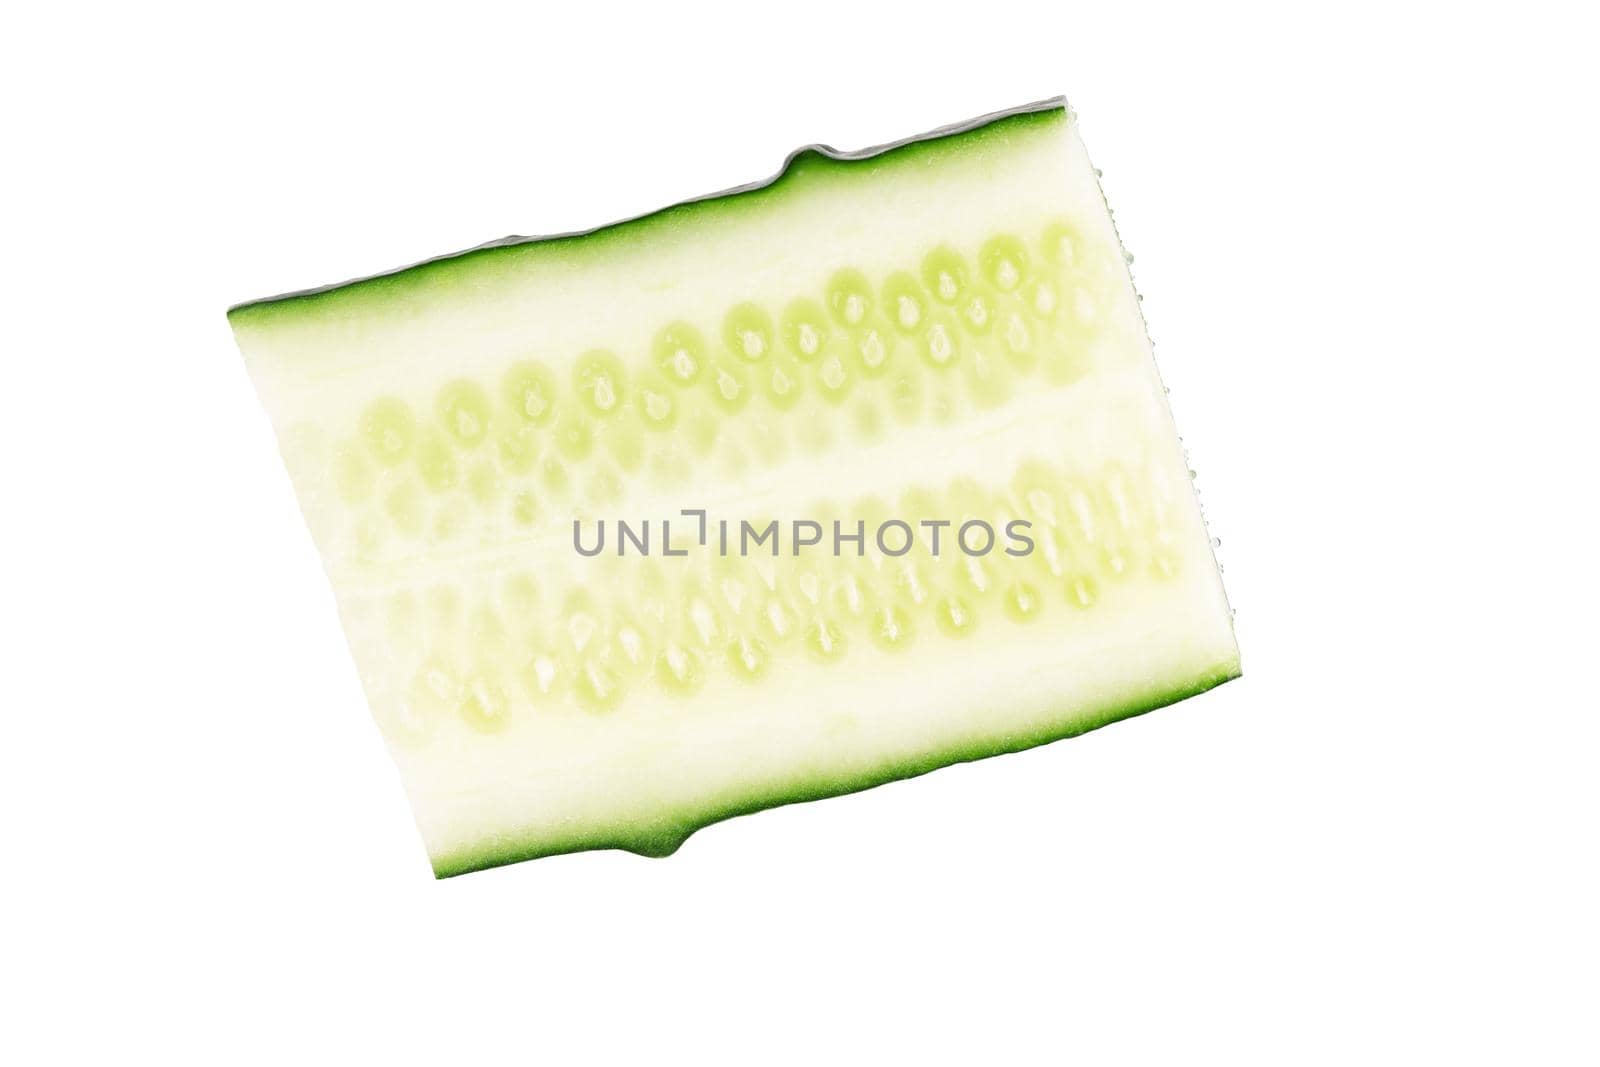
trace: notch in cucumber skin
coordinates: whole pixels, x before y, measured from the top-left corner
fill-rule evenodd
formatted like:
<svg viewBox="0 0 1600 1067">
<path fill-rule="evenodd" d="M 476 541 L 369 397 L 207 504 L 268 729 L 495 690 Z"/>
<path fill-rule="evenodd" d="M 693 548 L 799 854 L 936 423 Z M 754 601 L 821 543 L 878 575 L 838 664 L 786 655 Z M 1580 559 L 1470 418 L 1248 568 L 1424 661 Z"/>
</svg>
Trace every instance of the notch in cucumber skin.
<svg viewBox="0 0 1600 1067">
<path fill-rule="evenodd" d="M 539 856 L 602 847 L 665 856 L 698 828 L 735 814 L 841 793 L 1082 732 L 1198 693 L 1239 674 L 1230 614 L 1110 216 L 1068 109 L 1053 99 L 862 153 L 804 148 L 773 179 L 577 235 L 503 241 L 371 279 L 244 304 L 229 315 L 330 578 L 374 716 L 398 764 L 436 873 L 444 876 Z M 866 536 L 793 551 L 724 552 L 714 535 L 682 555 L 573 551 L 573 523 L 665 521 L 689 508 L 735 524 L 801 520 Z M 969 522 L 1028 531 L 1029 552 L 967 552 L 953 532 Z M 946 532 L 941 552 L 921 535 L 906 550 L 873 536 L 886 523 Z"/>
</svg>

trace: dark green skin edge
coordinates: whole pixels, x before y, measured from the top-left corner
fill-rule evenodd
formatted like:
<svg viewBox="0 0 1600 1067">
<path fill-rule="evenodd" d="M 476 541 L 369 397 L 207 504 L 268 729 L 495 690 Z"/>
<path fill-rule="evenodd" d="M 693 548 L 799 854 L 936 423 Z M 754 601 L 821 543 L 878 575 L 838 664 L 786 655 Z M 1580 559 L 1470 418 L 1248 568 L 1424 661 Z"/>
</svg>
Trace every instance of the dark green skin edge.
<svg viewBox="0 0 1600 1067">
<path fill-rule="evenodd" d="M 510 238 L 368 278 L 337 285 L 246 302 L 229 309 L 228 316 L 235 326 L 265 326 L 274 322 L 327 314 L 335 316 L 436 296 L 448 299 L 453 291 L 496 278 L 530 257 L 551 258 L 579 265 L 585 257 L 646 243 L 658 232 L 694 228 L 753 209 L 790 194 L 793 189 L 830 176 L 869 177 L 882 171 L 929 164 L 939 159 L 1066 120 L 1065 102 L 1052 100 L 993 118 L 957 132 L 938 134 L 839 157 L 823 146 L 810 146 L 791 155 L 780 172 L 769 181 L 666 207 L 647 214 L 582 232 L 544 237 Z"/>
<path fill-rule="evenodd" d="M 512 845 L 471 850 L 434 859 L 434 875 L 440 879 L 544 857 L 602 849 L 620 850 L 655 859 L 674 854 L 696 831 L 725 820 L 773 808 L 857 792 L 895 781 L 916 777 L 944 767 L 1024 750 L 1072 737 L 1182 701 L 1242 676 L 1237 661 L 1220 667 L 1185 686 L 1118 705 L 1028 734 L 1006 735 L 990 741 L 947 749 L 885 766 L 874 774 L 846 779 L 821 779 L 806 787 L 755 795 L 749 799 L 708 809 L 686 821 L 661 824 L 628 832 L 607 832 L 526 846 Z"/>
</svg>

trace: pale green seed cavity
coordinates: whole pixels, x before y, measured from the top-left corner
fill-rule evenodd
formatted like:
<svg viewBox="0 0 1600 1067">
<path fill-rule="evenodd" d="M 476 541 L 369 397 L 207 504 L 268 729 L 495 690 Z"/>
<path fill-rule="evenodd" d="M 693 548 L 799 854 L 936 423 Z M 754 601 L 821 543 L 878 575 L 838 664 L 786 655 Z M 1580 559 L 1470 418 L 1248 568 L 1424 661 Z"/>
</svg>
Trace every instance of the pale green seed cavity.
<svg viewBox="0 0 1600 1067">
<path fill-rule="evenodd" d="M 772 349 L 773 330 L 770 316 L 758 305 L 746 302 L 737 306 L 728 313 L 724 323 L 724 342 L 729 351 L 748 361 L 754 362 L 765 358 Z"/>
<path fill-rule="evenodd" d="M 533 362 L 522 362 L 510 367 L 502 382 L 502 394 L 509 409 L 523 420 L 536 426 L 546 425 L 552 417 L 557 393 L 554 375 L 545 367 Z"/>
<path fill-rule="evenodd" d="M 621 362 L 616 355 L 607 350 L 595 349 L 585 353 L 576 361 L 573 373 L 574 388 L 583 404 L 592 412 L 603 417 L 610 416 L 621 406 L 626 393 L 626 373 Z"/>
<path fill-rule="evenodd" d="M 481 444 L 489 429 L 492 408 L 487 393 L 475 382 L 461 378 L 440 389 L 435 404 L 436 416 L 448 435 L 461 447 L 474 448 Z"/>
<path fill-rule="evenodd" d="M 849 328 L 862 325 L 872 310 L 873 302 L 871 286 L 863 274 L 855 269 L 845 269 L 836 273 L 828 284 L 827 298 L 830 309 L 836 321 Z"/>
<path fill-rule="evenodd" d="M 693 326 L 681 321 L 665 327 L 657 336 L 653 344 L 653 352 L 657 369 L 670 381 L 682 387 L 698 381 L 705 358 L 705 345 L 703 337 Z"/>
<path fill-rule="evenodd" d="M 379 463 L 385 466 L 394 466 L 404 461 L 410 453 L 416 432 L 415 419 L 409 406 L 399 398 L 387 397 L 375 401 L 367 407 L 360 420 L 360 432 L 370 451 Z"/>
</svg>

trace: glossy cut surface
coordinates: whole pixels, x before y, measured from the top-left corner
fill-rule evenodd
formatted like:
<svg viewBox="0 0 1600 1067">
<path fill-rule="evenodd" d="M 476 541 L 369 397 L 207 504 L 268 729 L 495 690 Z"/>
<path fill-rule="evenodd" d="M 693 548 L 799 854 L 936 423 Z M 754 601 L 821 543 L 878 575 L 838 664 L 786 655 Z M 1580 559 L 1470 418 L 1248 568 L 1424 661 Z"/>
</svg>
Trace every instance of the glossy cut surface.
<svg viewBox="0 0 1600 1067">
<path fill-rule="evenodd" d="M 1230 617 L 1110 217 L 1066 110 L 1040 105 L 856 159 L 801 151 L 774 181 L 578 235 L 497 245 L 347 286 L 245 305 L 229 313 L 329 573 L 374 714 L 396 758 L 440 876 L 578 848 L 614 847 L 665 855 L 697 828 L 738 813 L 841 792 L 1075 734 L 1208 688 L 1238 674 Z"/>
</svg>

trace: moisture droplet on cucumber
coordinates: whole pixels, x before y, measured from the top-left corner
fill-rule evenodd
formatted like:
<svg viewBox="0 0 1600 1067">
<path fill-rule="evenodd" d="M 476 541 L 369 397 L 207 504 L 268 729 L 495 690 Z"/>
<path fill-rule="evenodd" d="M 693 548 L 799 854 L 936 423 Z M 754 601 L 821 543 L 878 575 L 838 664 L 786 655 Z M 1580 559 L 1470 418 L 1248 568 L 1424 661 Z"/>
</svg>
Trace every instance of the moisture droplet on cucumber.
<svg viewBox="0 0 1600 1067">
<path fill-rule="evenodd" d="M 1113 225 L 1069 112 L 1054 100 L 867 153 L 797 152 L 777 179 L 575 236 L 510 240 L 361 282 L 246 304 L 229 315 L 324 562 L 374 715 L 399 766 L 436 872 L 442 876 L 545 855 L 602 847 L 664 856 L 699 827 L 746 811 L 839 793 L 1080 733 L 1203 691 L 1239 674 L 1231 618 Z"/>
</svg>

